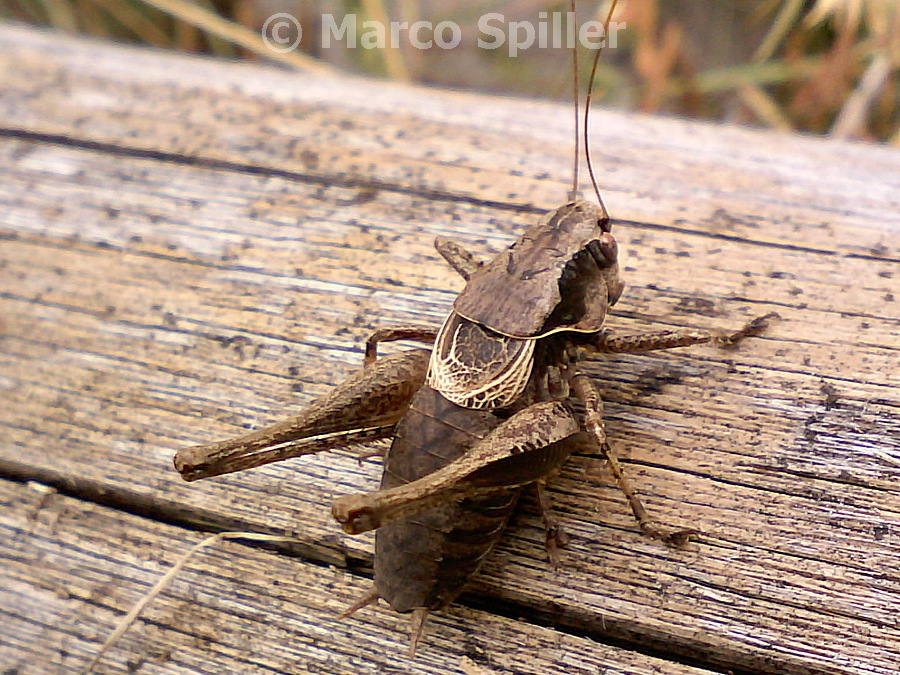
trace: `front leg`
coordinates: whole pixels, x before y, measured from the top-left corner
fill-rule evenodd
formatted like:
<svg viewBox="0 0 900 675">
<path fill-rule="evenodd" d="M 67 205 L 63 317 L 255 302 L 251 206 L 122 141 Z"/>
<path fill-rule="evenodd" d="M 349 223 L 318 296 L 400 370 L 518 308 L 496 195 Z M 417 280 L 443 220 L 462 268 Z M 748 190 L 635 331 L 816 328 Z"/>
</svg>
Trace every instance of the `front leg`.
<svg viewBox="0 0 900 675">
<path fill-rule="evenodd" d="M 604 330 L 591 337 L 587 346 L 588 350 L 609 353 L 637 353 L 688 346 L 712 342 L 724 348 L 734 347 L 745 338 L 762 334 L 768 328 L 770 320 L 781 317 L 773 312 L 749 321 L 740 330 L 730 333 L 718 331 L 685 329 L 681 330 L 668 330 L 639 334 L 618 336 Z"/>
<path fill-rule="evenodd" d="M 451 239 L 443 237 L 436 237 L 434 244 L 436 249 L 440 254 L 455 271 L 467 281 L 474 272 L 478 270 L 483 264 L 482 262 L 477 260 L 474 255 L 467 250 L 461 245 Z"/>
</svg>

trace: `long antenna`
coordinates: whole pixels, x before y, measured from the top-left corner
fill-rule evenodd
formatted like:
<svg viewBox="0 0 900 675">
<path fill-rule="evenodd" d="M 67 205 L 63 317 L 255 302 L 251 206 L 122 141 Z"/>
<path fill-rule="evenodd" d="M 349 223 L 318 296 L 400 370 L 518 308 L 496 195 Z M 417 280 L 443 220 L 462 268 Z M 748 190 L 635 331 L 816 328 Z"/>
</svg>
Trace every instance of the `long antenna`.
<svg viewBox="0 0 900 675">
<path fill-rule="evenodd" d="M 592 91 L 594 86 L 600 55 L 603 49 L 602 45 L 595 53 L 592 65 L 586 97 L 585 105 L 583 130 L 586 162 L 591 182 L 600 205 L 606 212 L 606 207 L 601 195 L 595 176 L 590 154 L 589 131 L 589 116 Z M 609 38 L 609 26 L 618 1 L 619 0 L 612 0 L 609 12 L 604 23 L 604 46 Z"/>
<path fill-rule="evenodd" d="M 573 182 L 572 190 L 569 196 L 569 201 L 577 201 L 580 189 L 579 182 L 580 148 L 581 143 L 579 131 L 580 116 L 579 107 L 579 82 L 578 49 L 577 38 L 572 51 L 573 79 L 572 77 L 573 91 L 574 113 L 574 130 L 575 134 L 574 153 Z M 578 30 L 576 0 L 570 0 L 570 17 L 571 21 L 574 25 L 571 29 L 577 37 Z"/>
</svg>

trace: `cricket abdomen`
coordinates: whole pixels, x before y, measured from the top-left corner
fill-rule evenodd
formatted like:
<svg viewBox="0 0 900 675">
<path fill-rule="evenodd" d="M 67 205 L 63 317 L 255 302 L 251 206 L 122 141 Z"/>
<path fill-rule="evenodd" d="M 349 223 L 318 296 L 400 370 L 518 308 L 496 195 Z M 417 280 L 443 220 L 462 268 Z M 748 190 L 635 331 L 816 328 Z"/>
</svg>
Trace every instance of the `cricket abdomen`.
<svg viewBox="0 0 900 675">
<path fill-rule="evenodd" d="M 404 520 L 381 527 L 376 531 L 375 583 L 379 595 L 397 611 L 406 612 L 421 608 L 432 610 L 443 608 L 453 601 L 499 539 L 517 500 L 520 488 L 500 488 L 490 494 L 446 503 Z M 499 421 L 493 413 L 463 408 L 449 401 L 434 389 L 424 385 L 414 397 L 407 414 L 397 427 L 393 443 L 386 457 L 381 488 L 391 488 L 418 479 L 444 466 L 461 455 L 498 425 Z"/>
</svg>

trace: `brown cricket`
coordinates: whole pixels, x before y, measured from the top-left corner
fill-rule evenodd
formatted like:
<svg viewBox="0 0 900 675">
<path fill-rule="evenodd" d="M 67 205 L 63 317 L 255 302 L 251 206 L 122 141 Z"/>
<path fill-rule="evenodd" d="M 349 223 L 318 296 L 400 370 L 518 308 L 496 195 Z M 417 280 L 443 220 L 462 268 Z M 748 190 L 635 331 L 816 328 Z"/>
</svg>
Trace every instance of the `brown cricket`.
<svg viewBox="0 0 900 675">
<path fill-rule="evenodd" d="M 534 484 L 547 530 L 547 546 L 553 563 L 564 540 L 549 506 L 544 484 L 574 451 L 602 452 L 645 534 L 673 543 L 683 542 L 691 531 L 665 532 L 653 525 L 611 451 L 604 428 L 602 398 L 592 381 L 578 370 L 579 361 L 592 353 L 633 353 L 713 342 L 728 346 L 763 330 L 772 314 L 756 319 L 732 334 L 690 330 L 616 336 L 603 327 L 606 315 L 622 294 L 617 245 L 606 208 L 594 182 L 598 204 L 578 199 L 574 199 L 546 216 L 486 265 L 453 241 L 437 239 L 435 248 L 467 282 L 440 330 L 405 328 L 379 330 L 366 342 L 365 367 L 296 417 L 235 439 L 183 449 L 175 455 L 175 467 L 186 480 L 196 480 L 374 439 L 394 437 L 385 457 L 380 490 L 336 499 L 331 512 L 350 535 L 377 529 L 373 589 L 346 614 L 382 598 L 396 611 L 412 614 L 410 655 L 414 654 L 427 614 L 451 604 L 500 538 L 523 487 Z M 433 343 L 433 350 L 413 349 L 377 359 L 378 342 L 404 339 Z M 575 398 L 583 403 L 583 414 L 570 404 Z M 583 134 L 587 151 L 587 107 Z"/>
</svg>

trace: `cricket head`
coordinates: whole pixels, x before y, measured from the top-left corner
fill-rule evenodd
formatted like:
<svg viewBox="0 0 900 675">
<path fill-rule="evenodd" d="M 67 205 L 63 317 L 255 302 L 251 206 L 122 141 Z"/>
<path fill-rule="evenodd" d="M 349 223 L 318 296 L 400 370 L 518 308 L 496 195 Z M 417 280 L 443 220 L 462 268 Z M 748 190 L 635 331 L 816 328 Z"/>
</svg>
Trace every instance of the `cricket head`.
<svg viewBox="0 0 900 675">
<path fill-rule="evenodd" d="M 532 339 L 563 331 L 586 333 L 598 332 L 602 327 L 608 308 L 618 300 L 624 287 L 619 275 L 617 244 L 612 234 L 609 216 L 602 206 L 586 201 L 574 201 L 556 209 L 529 230 L 507 250 L 472 274 L 465 289 L 456 299 L 453 310 L 461 316 L 506 336 L 522 339 Z"/>
</svg>

